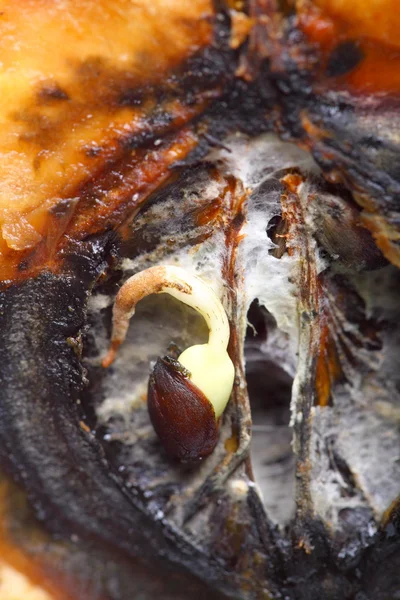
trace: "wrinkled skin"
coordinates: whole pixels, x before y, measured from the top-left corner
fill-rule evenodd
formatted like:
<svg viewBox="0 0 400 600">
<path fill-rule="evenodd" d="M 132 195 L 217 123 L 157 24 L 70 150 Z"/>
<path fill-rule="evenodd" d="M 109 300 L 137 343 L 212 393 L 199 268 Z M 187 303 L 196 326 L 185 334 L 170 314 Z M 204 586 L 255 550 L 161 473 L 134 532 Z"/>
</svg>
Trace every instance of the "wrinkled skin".
<svg viewBox="0 0 400 600">
<path fill-rule="evenodd" d="M 0 140 L 1 383 L 0 391 L 0 462 L 2 467 L 0 556 L 53 597 L 124 600 L 136 597 L 187 598 L 393 599 L 400 588 L 398 268 L 399 267 L 398 60 L 391 22 L 396 18 L 388 0 L 381 10 L 393 13 L 390 21 L 382 19 L 371 33 L 370 17 L 359 15 L 356 28 L 340 2 L 282 4 L 261 0 L 234 7 L 223 4 L 157 2 L 151 12 L 143 4 L 86 2 L 80 12 L 70 3 L 33 2 L 5 6 L 1 46 L 5 88 L 1 100 L 2 134 Z M 111 305 L 119 286 L 130 274 L 154 264 L 178 261 L 211 278 L 223 299 L 231 325 L 230 355 L 236 366 L 236 383 L 213 455 L 197 467 L 188 468 L 169 461 L 150 426 L 142 390 L 147 388 L 149 363 L 164 354 L 171 339 L 180 347 L 204 337 L 204 325 L 175 305 L 150 301 L 138 313 L 133 331 L 115 365 L 106 373 L 99 365 L 110 335 Z M 289 452 L 287 485 L 271 500 L 273 477 L 261 482 L 268 470 L 268 460 L 281 486 L 282 445 Z M 256 310 L 253 322 L 258 334 L 246 341 L 248 390 L 244 362 L 247 308 L 256 297 L 267 311 Z M 282 416 L 256 436 L 258 414 Z M 290 396 L 293 451 L 286 438 Z M 267 470 L 258 471 L 259 453 L 267 452 Z M 278 512 L 276 505 L 289 503 L 286 514 Z M 170 323 L 163 339 L 160 324 Z"/>
</svg>

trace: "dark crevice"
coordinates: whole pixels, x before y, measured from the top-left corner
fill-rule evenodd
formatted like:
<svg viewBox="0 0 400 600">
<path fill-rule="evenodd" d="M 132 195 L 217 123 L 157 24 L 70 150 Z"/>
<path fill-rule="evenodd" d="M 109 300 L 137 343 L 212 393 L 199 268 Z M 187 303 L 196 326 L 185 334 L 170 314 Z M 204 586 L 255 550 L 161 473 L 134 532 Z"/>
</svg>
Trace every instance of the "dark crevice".
<svg viewBox="0 0 400 600">
<path fill-rule="evenodd" d="M 348 497 L 355 496 L 360 492 L 353 474 L 347 462 L 339 453 L 335 447 L 336 439 L 330 437 L 325 440 L 327 447 L 329 459 L 329 467 L 330 469 L 339 473 L 343 481 L 342 490 L 342 495 Z"/>
<path fill-rule="evenodd" d="M 274 357 L 270 352 L 277 338 L 281 335 L 271 314 L 255 300 L 251 305 L 248 314 L 249 325 L 245 344 L 246 372 L 248 391 L 251 405 L 253 425 L 251 455 L 256 480 L 262 491 L 266 510 L 271 519 L 283 527 L 292 516 L 294 508 L 294 458 L 291 446 L 292 433 L 289 427 L 292 377 L 282 366 L 278 357 Z"/>
<path fill-rule="evenodd" d="M 286 250 L 286 235 L 288 231 L 288 226 L 287 221 L 283 219 L 281 215 L 274 215 L 270 220 L 267 226 L 266 232 L 271 241 L 275 244 L 276 247 L 269 250 L 269 254 L 279 259 L 285 254 Z"/>
</svg>

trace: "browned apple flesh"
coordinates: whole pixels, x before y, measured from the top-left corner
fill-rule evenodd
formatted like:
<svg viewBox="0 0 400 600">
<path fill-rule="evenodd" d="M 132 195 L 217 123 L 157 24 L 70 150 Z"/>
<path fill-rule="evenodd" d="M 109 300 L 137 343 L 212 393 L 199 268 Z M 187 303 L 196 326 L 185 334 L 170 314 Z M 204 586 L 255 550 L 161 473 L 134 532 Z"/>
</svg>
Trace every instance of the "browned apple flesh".
<svg viewBox="0 0 400 600">
<path fill-rule="evenodd" d="M 0 600 L 72 600 L 187 599 L 383 600 L 395 598 L 400 588 L 399 357 L 400 223 L 399 16 L 395 0 L 298 2 L 182 0 L 128 1 L 19 0 L 0 4 Z M 162 264 L 174 264 L 202 278 L 220 298 L 230 322 L 229 353 L 237 373 L 231 400 L 216 430 L 193 429 L 201 463 L 182 466 L 168 457 L 150 422 L 146 403 L 150 372 L 161 355 L 176 358 L 184 348 L 207 340 L 207 327 L 201 318 L 163 294 L 140 303 L 115 363 L 107 370 L 100 365 L 110 343 L 112 306 L 120 286 L 134 273 Z M 155 427 L 174 436 L 178 427 L 170 410 Z"/>
</svg>

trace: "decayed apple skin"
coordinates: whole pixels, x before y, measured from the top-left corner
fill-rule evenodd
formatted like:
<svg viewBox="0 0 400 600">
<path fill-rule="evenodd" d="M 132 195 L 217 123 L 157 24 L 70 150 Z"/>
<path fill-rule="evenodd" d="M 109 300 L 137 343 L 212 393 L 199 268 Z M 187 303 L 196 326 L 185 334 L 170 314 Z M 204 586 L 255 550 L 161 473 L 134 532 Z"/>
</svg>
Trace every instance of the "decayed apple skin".
<svg viewBox="0 0 400 600">
<path fill-rule="evenodd" d="M 149 380 L 148 393 L 148 408 L 151 421 L 156 432 L 165 450 L 169 456 L 182 462 L 196 462 L 208 456 L 215 448 L 218 438 L 218 424 L 213 406 L 199 388 L 190 381 L 188 371 L 177 361 L 169 357 L 158 359 Z"/>
</svg>

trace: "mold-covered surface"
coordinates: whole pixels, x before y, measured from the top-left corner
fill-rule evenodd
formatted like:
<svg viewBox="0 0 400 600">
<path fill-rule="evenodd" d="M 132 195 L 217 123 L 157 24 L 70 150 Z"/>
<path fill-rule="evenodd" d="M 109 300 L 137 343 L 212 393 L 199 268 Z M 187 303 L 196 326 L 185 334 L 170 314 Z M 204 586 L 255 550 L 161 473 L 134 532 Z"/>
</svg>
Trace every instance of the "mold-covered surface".
<svg viewBox="0 0 400 600">
<path fill-rule="evenodd" d="M 133 598 L 194 598 L 377 600 L 395 599 L 400 587 L 399 294 L 399 199 L 396 89 L 366 69 L 387 38 L 350 40 L 345 20 L 309 3 L 250 2 L 239 6 L 198 2 L 190 17 L 174 3 L 160 2 L 150 11 L 140 4 L 95 5 L 88 0 L 86 11 L 76 15 L 68 2 L 43 14 L 41 4 L 9 9 L 4 26 L 15 44 L 3 49 L 8 85 L 19 80 L 14 112 L 3 102 L 0 239 L 1 296 L 0 385 L 0 556 L 55 599 L 126 600 Z M 158 264 L 176 264 L 201 277 L 220 296 L 232 327 L 229 351 L 237 372 L 231 400 L 223 416 L 217 446 L 210 457 L 196 465 L 182 465 L 168 459 L 151 426 L 146 405 L 148 376 L 158 356 L 176 353 L 208 336 L 204 321 L 189 308 L 162 294 L 141 301 L 115 363 L 107 370 L 100 365 L 110 340 L 112 305 L 119 287 L 131 274 Z M 68 59 L 68 43 L 51 61 L 53 26 L 66 41 L 82 39 L 81 64 Z M 42 46 L 33 45 L 28 15 L 44 27 Z M 108 22 L 118 23 L 114 42 L 104 43 Z M 129 10 L 145 25 L 139 37 Z M 66 81 L 46 83 L 55 68 Z M 43 70 L 39 88 L 32 65 Z"/>
</svg>

